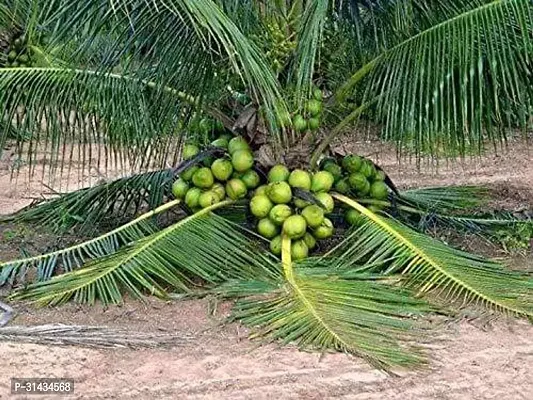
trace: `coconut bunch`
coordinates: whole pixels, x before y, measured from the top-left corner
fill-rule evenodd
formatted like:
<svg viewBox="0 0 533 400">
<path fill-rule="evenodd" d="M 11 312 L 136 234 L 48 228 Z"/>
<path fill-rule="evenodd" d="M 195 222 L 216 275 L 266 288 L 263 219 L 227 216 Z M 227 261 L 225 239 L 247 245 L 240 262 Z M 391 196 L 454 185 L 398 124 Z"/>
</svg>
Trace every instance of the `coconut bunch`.
<svg viewBox="0 0 533 400">
<path fill-rule="evenodd" d="M 320 165 L 321 170 L 330 172 L 334 178 L 334 191 L 338 193 L 344 194 L 359 200 L 366 200 L 369 209 L 374 212 L 380 212 L 384 207 L 384 203 L 388 198 L 390 189 L 387 182 L 388 179 L 386 173 L 377 166 L 370 160 L 355 154 L 351 154 L 346 156 L 340 160 L 333 158 L 325 158 Z M 360 225 L 363 219 L 357 211 L 350 208 L 344 214 L 344 218 L 347 223 L 355 226 Z"/>
<path fill-rule="evenodd" d="M 173 195 L 184 203 L 193 213 L 225 200 L 234 200 L 249 199 L 249 210 L 254 218 L 254 227 L 257 233 L 270 241 L 270 250 L 276 255 L 281 255 L 281 244 L 283 234 L 291 238 L 293 259 L 300 260 L 308 257 L 311 252 L 317 248 L 317 242 L 331 238 L 334 232 L 334 224 L 330 218 L 335 208 L 335 201 L 329 192 L 334 191 L 359 199 L 373 200 L 378 201 L 368 207 L 374 211 L 379 211 L 384 207 L 378 203 L 388 199 L 389 189 L 386 183 L 386 174 L 371 161 L 357 155 L 349 155 L 338 161 L 332 158 L 326 158 L 321 162 L 319 170 L 315 172 L 299 169 L 290 170 L 287 166 L 280 164 L 274 166 L 267 172 L 255 168 L 254 154 L 245 138 L 222 134 L 204 151 L 196 143 L 186 143 L 181 151 L 186 166 L 172 186 Z M 350 209 L 344 212 L 344 220 L 351 225 L 359 225 L 362 219 L 356 210 Z"/>
<path fill-rule="evenodd" d="M 179 178 L 173 183 L 172 190 L 173 194 L 177 199 L 181 199 L 190 210 L 195 212 L 213 205 L 226 199 L 237 200 L 245 198 L 249 192 L 260 185 L 261 179 L 257 171 L 253 170 L 254 162 L 254 157 L 249 145 L 244 138 L 222 135 L 211 143 L 211 147 L 220 150 L 221 157 L 207 156 L 190 166 L 179 174 Z M 197 159 L 201 151 L 200 147 L 193 143 L 188 143 L 183 146 L 182 155 L 184 160 L 189 161 Z"/>
<path fill-rule="evenodd" d="M 292 239 L 291 244 L 291 252 L 293 259 L 298 260 L 305 259 L 317 244 L 317 240 L 324 240 L 330 238 L 333 234 L 334 229 L 332 221 L 326 217 L 334 210 L 334 200 L 328 192 L 332 189 L 334 182 L 334 176 L 329 171 L 320 171 L 313 173 L 301 169 L 289 170 L 285 165 L 275 165 L 268 173 L 268 183 L 257 188 L 250 201 L 250 211 L 257 219 L 256 229 L 259 234 L 270 240 L 270 250 L 276 255 L 281 255 L 282 234 Z"/>
<path fill-rule="evenodd" d="M 7 62 L 6 67 L 12 68 L 19 67 L 29 67 L 33 66 L 33 61 L 31 56 L 31 52 L 27 44 L 26 38 L 20 35 L 13 38 L 10 43 L 7 52 Z"/>
<path fill-rule="evenodd" d="M 323 94 L 320 88 L 314 87 L 311 98 L 306 102 L 303 111 L 304 112 L 295 112 L 290 121 L 294 130 L 299 133 L 314 132 L 318 130 L 320 126 L 323 108 Z M 279 121 L 286 127 L 288 121 Z"/>
</svg>

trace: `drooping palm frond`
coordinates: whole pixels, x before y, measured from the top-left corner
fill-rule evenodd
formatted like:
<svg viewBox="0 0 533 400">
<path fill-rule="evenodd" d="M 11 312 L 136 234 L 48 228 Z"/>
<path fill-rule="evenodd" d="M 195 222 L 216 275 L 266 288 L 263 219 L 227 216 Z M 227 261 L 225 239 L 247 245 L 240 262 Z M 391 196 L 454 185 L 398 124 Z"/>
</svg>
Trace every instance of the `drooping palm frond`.
<svg viewBox="0 0 533 400">
<path fill-rule="evenodd" d="M 429 211 L 444 212 L 467 210 L 482 206 L 490 199 L 488 187 L 479 186 L 447 186 L 445 187 L 428 187 L 405 190 L 401 192 L 401 197 L 398 202 L 406 202 L 410 205 Z"/>
<path fill-rule="evenodd" d="M 359 104 L 378 98 L 374 111 L 379 121 L 384 123 L 384 136 L 401 144 L 412 144 L 418 156 L 424 152 L 435 154 L 443 148 L 451 154 L 465 153 L 468 146 L 481 150 L 485 139 L 489 139 L 496 143 L 502 143 L 505 139 L 505 131 L 499 128 L 525 125 L 533 97 L 531 79 L 532 66 L 530 56 L 533 43 L 531 39 L 533 30 L 532 5 L 529 0 L 497 0 L 493 1 L 461 1 L 461 7 L 448 6 L 447 19 L 419 31 L 415 30 L 408 38 L 377 54 L 357 71 L 337 93 L 337 99 L 341 101 L 348 95 L 362 96 Z"/>
<path fill-rule="evenodd" d="M 334 194 L 336 199 L 360 212 L 367 221 L 362 227 L 350 235 L 342 249 L 343 255 L 338 256 L 347 263 L 367 264 L 369 270 L 382 272 L 386 274 L 404 274 L 406 285 L 415 289 L 421 294 L 436 292 L 450 302 L 457 302 L 464 306 L 471 304 L 478 305 L 501 313 L 529 317 L 533 316 L 533 279 L 514 271 L 509 271 L 499 264 L 471 254 L 451 248 L 437 240 L 415 231 L 389 218 L 379 216 L 358 203 L 342 195 Z"/>
<path fill-rule="evenodd" d="M 82 164 L 88 168 L 97 162 L 108 168 L 114 157 L 133 172 L 141 170 L 149 165 L 162 168 L 176 151 L 176 142 L 187 132 L 180 127 L 198 106 L 216 102 L 225 86 L 226 70 L 231 70 L 245 81 L 253 97 L 264 106 L 267 120 L 273 123 L 272 132 L 277 133 L 275 111 L 285 107 L 275 78 L 260 52 L 213 0 L 160 2 L 129 0 L 120 1 L 96 0 L 82 3 L 72 0 L 57 1 L 52 12 L 45 13 L 47 19 L 39 22 L 46 28 L 57 57 L 68 61 L 68 66 L 60 68 L 39 68 L 5 69 L 0 76 L 0 85 L 3 94 L 0 98 L 4 118 L 11 120 L 23 105 L 23 117 L 19 121 L 33 133 L 30 144 L 19 143 L 19 154 L 33 164 L 36 153 L 43 149 L 51 153 L 49 161 L 54 164 L 72 160 L 69 144 L 81 149 Z M 113 37 L 113 43 L 102 48 L 101 37 Z M 48 9 L 48 2 L 37 1 L 39 7 Z M 105 157 L 99 153 L 104 150 L 93 147 L 106 145 Z M 91 151 L 95 153 L 97 161 L 84 154 Z M 19 87 L 32 88 L 26 91 L 16 91 Z"/>
<path fill-rule="evenodd" d="M 92 259 L 99 258 L 115 253 L 120 247 L 155 233 L 159 229 L 150 220 L 155 216 L 177 206 L 180 202 L 176 200 L 165 204 L 109 232 L 90 240 L 49 253 L 0 263 L 0 286 L 8 283 L 12 284 L 16 281 L 20 284 L 27 284 L 27 274 L 32 275 L 35 268 L 36 274 L 34 280 L 38 282 L 48 280 L 61 268 L 66 273 L 80 267 Z"/>
<path fill-rule="evenodd" d="M 102 222 L 117 217 L 121 219 L 134 216 L 144 208 L 153 209 L 162 205 L 169 192 L 174 176 L 173 168 L 157 171 L 133 175 L 61 195 L 54 199 L 48 200 L 36 205 L 31 205 L 12 215 L 0 218 L 0 221 L 12 221 L 20 223 L 30 223 L 45 226 L 58 233 L 67 231 L 75 227 L 79 228 L 85 231 L 96 229 Z"/>
<path fill-rule="evenodd" d="M 105 304 L 120 304 L 124 291 L 139 299 L 146 293 L 166 298 L 169 290 L 192 294 L 199 284 L 212 284 L 233 279 L 246 279 L 258 275 L 258 270 L 263 274 L 274 274 L 275 264 L 270 256 L 262 255 L 240 228 L 221 217 L 210 213 L 214 210 L 228 205 L 232 202 L 226 201 L 205 209 L 145 238 L 137 241 L 108 256 L 97 259 L 77 270 L 55 277 L 48 281 L 33 284 L 23 289 L 14 292 L 13 298 L 30 300 L 42 305 L 63 303 L 70 300 L 92 304 L 97 300 Z"/>
<path fill-rule="evenodd" d="M 422 330 L 409 318 L 432 311 L 424 302 L 416 299 L 407 291 L 395 287 L 384 279 L 366 274 L 344 279 L 327 267 L 332 260 L 310 259 L 301 264 L 292 263 L 290 255 L 290 239 L 285 238 L 283 250 L 283 268 L 286 281 L 282 288 L 267 282 L 247 282 L 237 286 L 234 292 L 255 296 L 241 300 L 236 304 L 233 317 L 255 328 L 254 336 L 265 336 L 288 343 L 295 342 L 303 348 L 342 351 L 360 356 L 379 368 L 388 370 L 398 366 L 411 366 L 423 361 L 421 351 L 405 343 L 413 335 L 420 335 Z"/>
</svg>

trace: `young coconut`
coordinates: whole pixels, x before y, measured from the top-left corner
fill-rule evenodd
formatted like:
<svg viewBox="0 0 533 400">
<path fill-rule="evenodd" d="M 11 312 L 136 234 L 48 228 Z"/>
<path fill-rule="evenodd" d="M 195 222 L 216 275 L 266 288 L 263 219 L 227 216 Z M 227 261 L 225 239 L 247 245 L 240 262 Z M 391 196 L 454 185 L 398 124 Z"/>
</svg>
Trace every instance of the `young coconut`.
<svg viewBox="0 0 533 400">
<path fill-rule="evenodd" d="M 210 168 L 202 167 L 195 172 L 192 178 L 193 184 L 197 187 L 207 189 L 212 187 L 214 183 L 214 178 Z"/>
<path fill-rule="evenodd" d="M 279 226 L 275 225 L 271 220 L 267 218 L 260 219 L 257 225 L 257 230 L 260 235 L 268 239 L 272 239 L 280 233 L 280 229 Z"/>
<path fill-rule="evenodd" d="M 306 232 L 303 239 L 305 242 L 309 250 L 313 250 L 316 246 L 316 241 L 315 237 L 311 234 L 312 233 Z"/>
<path fill-rule="evenodd" d="M 300 215 L 294 215 L 287 218 L 283 223 L 283 233 L 292 239 L 297 239 L 302 237 L 305 235 L 307 228 L 307 224 L 305 218 Z"/>
<path fill-rule="evenodd" d="M 335 204 L 334 201 L 333 197 L 327 193 L 324 192 L 315 194 L 315 199 L 320 202 L 320 204 L 324 206 L 325 214 L 329 214 L 329 213 L 333 212 Z"/>
<path fill-rule="evenodd" d="M 270 169 L 270 170 L 268 174 L 268 181 L 272 183 L 278 182 L 287 181 L 290 175 L 290 173 L 288 169 L 285 165 L 279 164 L 274 166 Z"/>
<path fill-rule="evenodd" d="M 334 229 L 332 221 L 327 218 L 325 218 L 322 224 L 317 228 L 313 230 L 313 234 L 315 238 L 321 240 L 326 239 L 332 236 L 333 235 L 333 231 Z"/>
<path fill-rule="evenodd" d="M 280 182 L 270 183 L 267 190 L 267 195 L 274 203 L 279 204 L 285 204 L 290 202 L 292 198 L 292 192 L 291 188 L 287 182 L 282 181 Z"/>
<path fill-rule="evenodd" d="M 216 193 L 220 200 L 221 201 L 225 199 L 226 194 L 224 186 L 222 183 L 217 182 L 217 183 L 214 184 L 211 189 L 214 193 Z"/>
<path fill-rule="evenodd" d="M 309 205 L 303 209 L 301 214 L 306 221 L 307 225 L 311 228 L 315 228 L 319 227 L 322 223 L 324 219 L 324 210 L 320 207 L 316 205 Z"/>
<path fill-rule="evenodd" d="M 228 144 L 228 152 L 232 155 L 237 151 L 241 150 L 250 151 L 250 147 L 249 145 L 243 137 L 238 136 L 231 139 Z"/>
<path fill-rule="evenodd" d="M 172 192 L 175 198 L 178 199 L 184 199 L 188 190 L 189 190 L 189 184 L 184 180 L 180 178 L 173 183 L 172 188 Z"/>
<path fill-rule="evenodd" d="M 202 193 L 201 189 L 196 187 L 192 187 L 194 188 L 189 189 L 185 197 L 185 203 L 189 208 L 193 210 L 198 207 L 199 207 L 199 198 Z"/>
<path fill-rule="evenodd" d="M 288 182 L 291 187 L 298 188 L 306 190 L 310 190 L 311 186 L 311 175 L 306 171 L 300 169 L 296 169 L 290 173 L 289 177 Z"/>
<path fill-rule="evenodd" d="M 252 170 L 248 170 L 242 175 L 241 180 L 244 182 L 248 189 L 253 189 L 259 186 L 261 179 L 259 175 L 256 171 Z"/>
<path fill-rule="evenodd" d="M 231 176 L 233 172 L 233 167 L 232 162 L 226 159 L 221 158 L 214 161 L 212 165 L 211 164 L 211 169 L 212 173 L 217 180 L 222 181 L 227 181 Z"/>
<path fill-rule="evenodd" d="M 201 208 L 206 208 L 220 202 L 220 199 L 217 193 L 216 194 L 213 190 L 209 190 L 209 191 L 204 192 L 199 196 L 198 203 Z"/>
<path fill-rule="evenodd" d="M 250 202 L 250 208 L 251 212 L 255 217 L 260 218 L 264 218 L 268 216 L 274 205 L 269 198 L 265 195 L 255 195 Z"/>
<path fill-rule="evenodd" d="M 291 245 L 291 258 L 296 261 L 298 260 L 302 260 L 308 257 L 309 250 L 305 240 L 301 239 L 302 240 L 297 240 L 292 242 Z"/>
<path fill-rule="evenodd" d="M 270 219 L 277 225 L 282 225 L 286 219 L 292 215 L 292 211 L 290 207 L 288 205 L 284 204 L 280 204 L 271 208 L 271 209 L 268 214 Z"/>
<path fill-rule="evenodd" d="M 278 256 L 281 255 L 282 249 L 282 236 L 280 235 L 278 235 L 271 240 L 270 245 L 270 249 L 273 254 Z"/>
<path fill-rule="evenodd" d="M 182 155 L 183 160 L 189 160 L 193 158 L 200 153 L 200 149 L 196 144 L 192 144 L 188 143 L 190 144 L 186 144 L 183 146 Z"/>
<path fill-rule="evenodd" d="M 311 191 L 316 193 L 323 192 L 328 192 L 334 184 L 334 177 L 330 172 L 326 171 L 319 171 L 313 175 L 312 180 Z"/>
<path fill-rule="evenodd" d="M 246 186 L 242 180 L 238 179 L 231 179 L 231 180 L 227 182 L 225 189 L 226 189 L 226 194 L 233 200 L 237 200 L 245 197 L 247 193 L 247 189 Z"/>
<path fill-rule="evenodd" d="M 248 150 L 236 150 L 232 155 L 232 160 L 233 168 L 238 172 L 243 172 L 247 171 L 253 167 L 254 161 L 253 154 Z"/>
</svg>

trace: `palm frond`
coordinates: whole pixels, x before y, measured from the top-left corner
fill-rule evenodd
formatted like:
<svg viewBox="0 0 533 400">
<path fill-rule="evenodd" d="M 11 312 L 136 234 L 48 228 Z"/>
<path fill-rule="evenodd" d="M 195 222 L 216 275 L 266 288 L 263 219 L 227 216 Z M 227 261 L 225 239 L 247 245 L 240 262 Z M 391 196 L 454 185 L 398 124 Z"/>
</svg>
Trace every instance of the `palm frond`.
<svg viewBox="0 0 533 400">
<path fill-rule="evenodd" d="M 63 272 L 69 272 L 80 267 L 92 259 L 103 257 L 115 253 L 120 247 L 155 233 L 159 229 L 149 220 L 155 216 L 177 206 L 180 202 L 175 200 L 146 213 L 132 221 L 98 237 L 69 247 L 46 254 L 0 263 L 0 286 L 7 284 L 12 284 L 16 281 L 23 284 L 27 283 L 27 274 L 32 275 L 35 268 L 36 274 L 34 280 L 38 282 L 48 280 L 61 268 Z"/>
<path fill-rule="evenodd" d="M 378 97 L 375 111 L 379 121 L 384 123 L 385 138 L 397 141 L 400 145 L 412 144 L 418 156 L 424 153 L 436 154 L 438 149 L 445 149 L 450 154 L 464 154 L 468 148 L 482 149 L 484 140 L 489 139 L 496 143 L 502 143 L 505 139 L 505 132 L 502 128 L 526 125 L 532 100 L 531 59 L 533 23 L 532 12 L 533 6 L 529 0 L 496 0 L 492 1 L 462 1 L 460 7 L 450 6 L 445 20 L 419 31 L 415 30 L 408 38 L 378 54 L 359 69 L 337 93 L 339 101 L 351 94 L 363 97 L 359 104 Z"/>
<path fill-rule="evenodd" d="M 445 187 L 428 187 L 405 190 L 401 192 L 401 197 L 399 202 L 408 204 L 427 211 L 445 212 L 469 209 L 480 207 L 487 203 L 490 198 L 488 188 L 481 186 L 447 186 Z"/>
<path fill-rule="evenodd" d="M 271 274 L 275 267 L 273 259 L 266 255 L 259 253 L 257 248 L 239 228 L 222 218 L 211 213 L 211 211 L 228 205 L 232 202 L 226 201 L 207 208 L 139 241 L 134 242 L 115 253 L 95 260 L 78 270 L 55 277 L 48 281 L 33 284 L 14 293 L 12 298 L 30 300 L 42 305 L 63 303 L 72 299 L 77 302 L 93 304 L 97 299 L 106 304 L 116 304 L 122 302 L 124 291 L 137 298 L 142 298 L 144 292 L 166 298 L 169 290 L 185 293 L 192 293 L 199 284 L 211 284 L 233 279 L 246 279 L 260 271 L 265 274 Z"/>
<path fill-rule="evenodd" d="M 57 233 L 65 232 L 76 227 L 84 231 L 95 230 L 102 222 L 117 217 L 123 218 L 135 216 L 143 208 L 153 209 L 162 205 L 170 192 L 170 188 L 174 175 L 173 169 L 157 171 L 133 175 L 61 195 L 56 198 L 45 201 L 36 205 L 31 205 L 10 216 L 2 217 L 0 221 L 11 221 L 19 223 L 30 223 L 45 226 Z"/>
<path fill-rule="evenodd" d="M 499 264 L 471 254 L 448 247 L 444 243 L 413 230 L 389 218 L 379 216 L 353 200 L 335 193 L 336 199 L 360 212 L 368 222 L 349 236 L 341 248 L 343 255 L 339 257 L 347 263 L 366 264 L 369 270 L 390 274 L 404 274 L 406 285 L 415 289 L 422 295 L 433 291 L 440 294 L 449 301 L 465 306 L 471 304 L 481 306 L 501 313 L 529 317 L 533 317 L 533 280 L 517 272 L 507 270 Z"/>
<path fill-rule="evenodd" d="M 411 366 L 423 362 L 421 351 L 405 343 L 412 335 L 422 333 L 410 318 L 432 310 L 425 303 L 412 297 L 408 291 L 397 288 L 387 283 L 385 279 L 374 276 L 362 274 L 351 279 L 343 279 L 330 269 L 325 267 L 331 263 L 322 259 L 310 259 L 303 263 L 293 264 L 290 255 L 290 239 L 285 238 L 283 245 L 283 266 L 286 283 L 281 289 L 270 283 L 247 282 L 237 287 L 245 293 L 256 296 L 239 301 L 235 307 L 234 318 L 256 328 L 253 336 L 264 336 L 280 340 L 285 343 L 296 342 L 300 347 L 324 350 L 337 350 L 361 356 L 377 367 L 386 370 L 399 366 Z M 262 289 L 266 295 L 257 296 Z"/>
</svg>

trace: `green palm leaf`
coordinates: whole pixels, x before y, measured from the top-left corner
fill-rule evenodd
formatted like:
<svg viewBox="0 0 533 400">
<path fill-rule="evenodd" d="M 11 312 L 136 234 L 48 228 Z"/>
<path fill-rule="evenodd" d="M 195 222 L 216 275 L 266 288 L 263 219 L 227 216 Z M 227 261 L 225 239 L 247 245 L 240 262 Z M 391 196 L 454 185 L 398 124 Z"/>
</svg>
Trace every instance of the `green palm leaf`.
<svg viewBox="0 0 533 400">
<path fill-rule="evenodd" d="M 406 344 L 406 340 L 422 333 L 409 317 L 427 312 L 431 310 L 425 303 L 412 297 L 408 291 L 394 287 L 385 279 L 369 275 L 361 274 L 350 279 L 344 279 L 327 267 L 331 260 L 321 259 L 311 259 L 301 264 L 293 264 L 290 255 L 290 239 L 285 238 L 283 246 L 283 266 L 286 282 L 283 288 L 268 282 L 261 284 L 248 282 L 237 287 L 245 294 L 256 294 L 262 290 L 267 293 L 262 296 L 256 296 L 239 301 L 235 307 L 234 318 L 256 328 L 255 336 L 265 336 L 281 340 L 285 343 L 295 342 L 303 348 L 344 351 L 364 358 L 377 367 L 388 370 L 394 367 L 416 365 L 424 360 L 420 350 Z"/>
<path fill-rule="evenodd" d="M 157 171 L 133 175 L 61 195 L 56 198 L 35 205 L 31 205 L 10 216 L 1 217 L 0 221 L 12 221 L 18 223 L 35 223 L 44 226 L 58 233 L 67 231 L 76 227 L 86 232 L 95 231 L 103 222 L 108 221 L 114 217 L 122 219 L 135 216 L 139 211 L 147 207 L 153 209 L 162 205 L 170 190 L 170 186 L 174 176 L 173 169 Z"/>
<path fill-rule="evenodd" d="M 350 236 L 340 248 L 343 253 L 340 257 L 345 263 L 366 264 L 368 269 L 389 274 L 404 274 L 406 286 L 416 289 L 421 295 L 436 291 L 447 300 L 462 305 L 474 304 L 499 312 L 527 317 L 533 317 L 533 280 L 522 274 L 507 270 L 496 262 L 488 261 L 481 257 L 450 248 L 441 242 L 411 229 L 394 220 L 377 215 L 355 201 L 335 193 L 336 199 L 360 212 L 368 222 Z"/>
<path fill-rule="evenodd" d="M 469 145 L 480 150 L 486 137 L 501 144 L 505 139 L 505 131 L 493 127 L 525 126 L 532 100 L 531 65 L 529 57 L 533 43 L 531 39 L 533 30 L 532 5 L 529 0 L 495 0 L 491 1 L 462 1 L 458 7 L 450 5 L 447 12 L 443 14 L 446 18 L 438 23 L 430 17 L 431 23 L 421 30 L 416 30 L 403 41 L 377 54 L 356 72 L 337 93 L 338 100 L 343 101 L 347 95 L 364 95 L 359 104 L 378 99 L 375 109 L 380 122 L 384 123 L 385 137 L 403 144 L 413 144 L 418 155 L 427 152 L 435 155 L 440 147 L 454 153 L 464 154 Z"/>
<path fill-rule="evenodd" d="M 114 253 L 122 246 L 157 232 L 157 226 L 151 223 L 150 219 L 157 215 L 177 206 L 180 202 L 175 200 L 144 214 L 136 219 L 109 232 L 90 240 L 70 246 L 64 249 L 41 255 L 0 263 L 0 287 L 8 282 L 12 284 L 16 280 L 22 283 L 26 283 L 26 276 L 34 267 L 37 271 L 36 282 L 49 280 L 60 267 L 65 273 L 80 267 L 92 259 L 103 257 Z"/>
<path fill-rule="evenodd" d="M 42 305 L 62 303 L 72 299 L 78 302 L 93 304 L 97 299 L 105 304 L 122 302 L 124 291 L 140 299 L 145 292 L 165 298 L 170 290 L 191 294 L 200 283 L 212 284 L 233 279 L 245 279 L 257 275 L 259 270 L 263 274 L 271 274 L 276 265 L 269 256 L 258 254 L 255 244 L 245 236 L 243 231 L 221 217 L 211 214 L 213 210 L 229 205 L 232 202 L 226 201 L 207 208 L 143 239 L 137 241 L 108 256 L 93 261 L 79 269 L 54 278 L 48 281 L 30 285 L 25 289 L 14 292 L 13 298 L 30 300 Z"/>
</svg>

